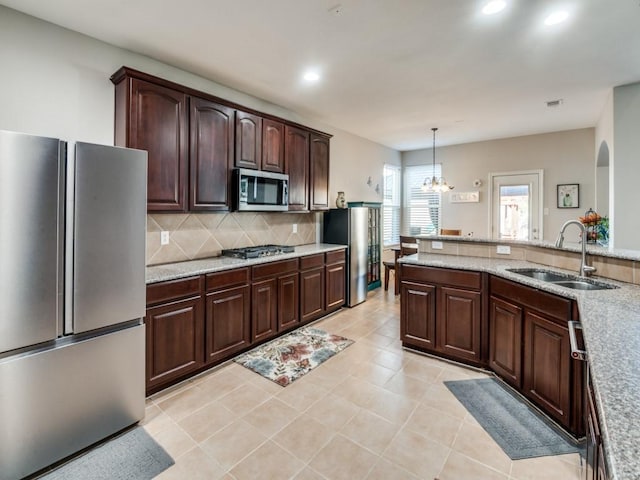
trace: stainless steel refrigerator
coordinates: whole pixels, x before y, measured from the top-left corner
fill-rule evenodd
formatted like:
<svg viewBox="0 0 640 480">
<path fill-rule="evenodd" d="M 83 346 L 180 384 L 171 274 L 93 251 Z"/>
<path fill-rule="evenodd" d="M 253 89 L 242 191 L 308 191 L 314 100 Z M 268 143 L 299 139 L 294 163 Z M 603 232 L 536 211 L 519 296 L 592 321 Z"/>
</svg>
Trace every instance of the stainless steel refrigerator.
<svg viewBox="0 0 640 480">
<path fill-rule="evenodd" d="M 142 419 L 145 406 L 144 379 L 145 345 L 144 341 L 146 198 L 147 153 L 142 151 L 83 143 L 68 144 L 58 139 L 0 131 L 0 480 L 20 478 L 46 467 Z"/>
<path fill-rule="evenodd" d="M 352 207 L 344 209 L 332 209 L 324 213 L 323 228 L 323 243 L 347 245 L 347 263 L 346 273 L 347 299 L 346 303 L 350 308 L 365 301 L 367 296 L 368 220 L 368 207 Z"/>
</svg>

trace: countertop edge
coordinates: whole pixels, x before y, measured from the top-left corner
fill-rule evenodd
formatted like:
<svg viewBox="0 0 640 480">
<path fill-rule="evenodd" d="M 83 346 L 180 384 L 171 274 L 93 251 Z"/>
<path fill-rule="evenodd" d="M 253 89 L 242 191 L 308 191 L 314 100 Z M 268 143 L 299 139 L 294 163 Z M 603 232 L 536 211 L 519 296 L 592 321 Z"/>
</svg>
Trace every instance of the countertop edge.
<svg viewBox="0 0 640 480">
<path fill-rule="evenodd" d="M 349 248 L 345 245 L 318 243 L 295 246 L 295 252 L 281 254 L 253 259 L 243 259 L 221 256 L 150 266 L 146 267 L 146 285 L 199 275 L 245 267 L 294 258 Z"/>
</svg>

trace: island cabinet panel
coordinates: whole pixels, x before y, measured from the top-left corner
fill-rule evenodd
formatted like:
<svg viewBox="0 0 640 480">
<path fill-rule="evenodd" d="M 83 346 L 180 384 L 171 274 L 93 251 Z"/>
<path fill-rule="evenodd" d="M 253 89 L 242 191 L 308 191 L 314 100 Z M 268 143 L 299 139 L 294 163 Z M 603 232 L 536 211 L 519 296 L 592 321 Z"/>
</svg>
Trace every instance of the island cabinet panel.
<svg viewBox="0 0 640 480">
<path fill-rule="evenodd" d="M 289 176 L 289 211 L 307 211 L 309 207 L 308 189 L 309 179 L 310 132 L 306 130 L 288 125 L 285 126 L 285 171 Z"/>
<path fill-rule="evenodd" d="M 285 168 L 284 152 L 285 148 L 285 127 L 283 123 L 264 118 L 262 122 L 262 157 L 261 170 L 284 174 Z"/>
<path fill-rule="evenodd" d="M 230 177 L 234 148 L 233 142 L 234 134 L 234 112 L 232 108 L 203 99 L 192 97 L 190 111 L 190 159 L 189 210 L 194 211 L 202 211 L 229 210 L 230 204 Z"/>
<path fill-rule="evenodd" d="M 482 303 L 481 293 L 472 291 L 442 286 L 439 290 L 439 309 L 437 323 L 438 337 L 438 347 L 442 352 L 460 359 L 466 359 L 476 362 L 481 362 L 481 323 L 482 317 L 481 313 Z"/>
<path fill-rule="evenodd" d="M 519 390 L 522 386 L 521 364 L 522 354 L 522 308 L 492 296 L 490 299 L 489 324 L 490 339 L 489 344 L 489 367 L 506 381 Z"/>
<path fill-rule="evenodd" d="M 235 167 L 241 168 L 260 169 L 262 158 L 262 136 L 263 120 L 260 116 L 238 110 L 235 119 L 236 142 L 235 147 Z"/>
<path fill-rule="evenodd" d="M 401 286 L 401 323 L 400 327 L 402 340 L 404 344 L 417 347 L 431 351 L 435 350 L 436 340 L 436 286 L 411 282 L 403 280 Z"/>
<path fill-rule="evenodd" d="M 204 363 L 203 335 L 204 329 L 204 307 L 201 297 L 201 277 L 195 277 L 186 279 L 153 284 L 147 287 L 147 308 L 145 317 L 146 333 L 146 390 L 148 394 L 160 388 L 197 371 Z"/>
<path fill-rule="evenodd" d="M 310 210 L 329 210 L 329 196 L 328 192 L 330 156 L 329 149 L 329 137 L 312 133 L 310 137 Z"/>
<path fill-rule="evenodd" d="M 205 313 L 205 354 L 207 363 L 215 363 L 228 358 L 233 354 L 245 349 L 251 345 L 251 291 L 249 283 L 249 268 L 242 268 L 218 273 L 206 274 L 206 281 L 207 291 Z"/>
<path fill-rule="evenodd" d="M 486 280 L 481 273 L 475 272 L 401 264 L 400 268 L 401 288 L 401 338 L 404 345 L 416 347 L 454 359 L 481 366 L 486 362 L 486 318 L 482 287 Z"/>
<path fill-rule="evenodd" d="M 545 411 L 567 428 L 571 428 L 570 349 L 568 328 L 564 327 L 542 315 L 529 311 L 525 311 L 524 320 L 524 361 L 523 388 L 525 395 L 529 397 L 543 407 Z"/>
<path fill-rule="evenodd" d="M 148 151 L 148 170 L 147 191 L 149 211 L 185 211 L 187 207 L 187 198 L 185 186 L 187 179 L 188 155 L 188 97 L 184 93 L 146 81 L 134 78 L 120 83 L 116 91 L 116 97 L 126 97 L 129 92 L 128 115 L 116 115 L 126 126 L 116 125 L 116 145 L 144 150 Z M 115 104 L 127 108 L 126 103 L 117 99 Z"/>
</svg>

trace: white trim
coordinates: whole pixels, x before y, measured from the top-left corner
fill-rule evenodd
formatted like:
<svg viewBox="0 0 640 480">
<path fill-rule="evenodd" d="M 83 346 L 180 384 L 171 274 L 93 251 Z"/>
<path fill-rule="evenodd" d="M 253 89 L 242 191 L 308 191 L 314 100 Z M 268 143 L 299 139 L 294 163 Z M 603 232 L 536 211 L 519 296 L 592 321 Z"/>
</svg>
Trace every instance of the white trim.
<svg viewBox="0 0 640 480">
<path fill-rule="evenodd" d="M 493 183 L 494 177 L 503 176 L 530 175 L 538 175 L 538 183 L 539 187 L 538 198 L 539 196 L 538 215 L 539 240 L 544 240 L 544 214 L 544 193 L 545 189 L 544 182 L 544 169 L 536 169 L 534 170 L 529 170 L 502 172 L 490 172 L 488 175 L 488 205 L 489 213 L 488 217 L 489 221 L 488 226 L 489 237 L 495 240 L 498 236 L 494 235 L 493 226 Z"/>
</svg>

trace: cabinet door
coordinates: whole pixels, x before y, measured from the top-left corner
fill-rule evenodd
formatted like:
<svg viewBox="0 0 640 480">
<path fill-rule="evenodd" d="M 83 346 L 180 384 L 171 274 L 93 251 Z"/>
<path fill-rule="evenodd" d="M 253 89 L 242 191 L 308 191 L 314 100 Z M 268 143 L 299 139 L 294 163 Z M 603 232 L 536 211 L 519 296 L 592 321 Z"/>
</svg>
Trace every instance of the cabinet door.
<svg viewBox="0 0 640 480">
<path fill-rule="evenodd" d="M 310 210 L 329 210 L 329 204 L 328 187 L 329 179 L 329 143 L 330 141 L 328 137 L 315 134 L 311 134 L 310 141 Z"/>
<path fill-rule="evenodd" d="M 284 173 L 285 169 L 284 163 L 285 133 L 285 127 L 283 123 L 264 118 L 262 122 L 262 161 L 261 170 L 279 173 Z"/>
<path fill-rule="evenodd" d="M 300 311 L 301 321 L 304 323 L 320 317 L 325 313 L 325 290 L 324 267 L 321 267 L 301 272 L 300 273 Z"/>
<path fill-rule="evenodd" d="M 326 294 L 326 307 L 327 311 L 333 311 L 338 309 L 344 305 L 346 300 L 345 289 L 346 276 L 345 269 L 345 262 L 333 264 L 325 266 Z"/>
<path fill-rule="evenodd" d="M 310 136 L 308 131 L 298 128 L 285 125 L 285 171 L 289 176 L 289 211 L 303 211 L 308 210 L 308 190 L 309 168 L 309 140 Z"/>
<path fill-rule="evenodd" d="M 206 359 L 207 363 L 217 362 L 228 358 L 233 354 L 249 346 L 251 342 L 250 307 L 250 293 L 248 285 L 237 287 L 206 294 Z"/>
<path fill-rule="evenodd" d="M 149 211 L 186 211 L 187 205 L 186 185 L 187 181 L 188 141 L 187 96 L 183 93 L 142 80 L 132 79 L 131 84 L 129 133 L 128 140 L 124 146 L 148 151 L 147 207 Z"/>
<path fill-rule="evenodd" d="M 235 129 L 235 136 L 236 140 L 235 147 L 235 166 L 239 168 L 260 169 L 262 153 L 262 118 L 256 115 L 237 110 L 236 112 Z"/>
<path fill-rule="evenodd" d="M 469 360 L 480 363 L 481 359 L 481 293 L 473 291 L 440 286 L 439 292 L 438 319 L 436 329 L 438 336 L 438 349 L 444 353 L 461 360 Z"/>
<path fill-rule="evenodd" d="M 489 367 L 506 381 L 518 389 L 522 388 L 521 362 L 522 348 L 522 308 L 491 296 L 490 301 L 489 324 Z"/>
<path fill-rule="evenodd" d="M 146 385 L 147 391 L 153 388 L 171 381 L 196 370 L 204 364 L 203 345 L 203 313 L 202 300 L 198 297 L 152 307 L 147 310 L 145 319 L 146 329 Z"/>
<path fill-rule="evenodd" d="M 435 304 L 436 286 L 403 281 L 401 284 L 401 323 L 400 327 L 401 339 L 404 344 L 418 347 L 429 350 L 435 350 L 436 319 L 435 312 Z"/>
<path fill-rule="evenodd" d="M 278 313 L 277 304 L 278 300 L 277 285 L 277 280 L 274 278 L 253 283 L 252 288 L 251 314 L 252 330 L 252 342 L 258 342 L 277 334 L 277 317 Z"/>
<path fill-rule="evenodd" d="M 568 329 L 551 320 L 531 311 L 525 311 L 524 320 L 525 327 L 524 340 L 524 362 L 523 385 L 524 394 L 528 396 L 551 416 L 555 418 L 563 425 L 570 429 L 570 350 Z"/>
<path fill-rule="evenodd" d="M 296 272 L 283 276 L 278 279 L 278 331 L 283 331 L 300 324 L 299 301 L 299 274 Z"/>
<path fill-rule="evenodd" d="M 230 168 L 233 156 L 233 140 L 234 134 L 233 109 L 196 97 L 191 97 L 190 120 L 191 124 L 190 159 L 190 185 L 189 206 L 191 210 L 203 211 L 212 210 L 229 210 L 230 200 L 229 186 L 230 182 Z"/>
</svg>

